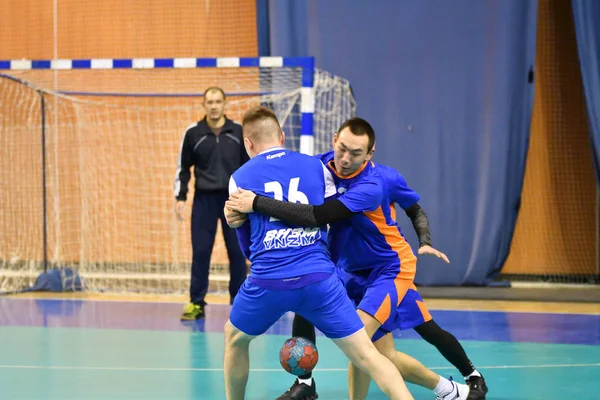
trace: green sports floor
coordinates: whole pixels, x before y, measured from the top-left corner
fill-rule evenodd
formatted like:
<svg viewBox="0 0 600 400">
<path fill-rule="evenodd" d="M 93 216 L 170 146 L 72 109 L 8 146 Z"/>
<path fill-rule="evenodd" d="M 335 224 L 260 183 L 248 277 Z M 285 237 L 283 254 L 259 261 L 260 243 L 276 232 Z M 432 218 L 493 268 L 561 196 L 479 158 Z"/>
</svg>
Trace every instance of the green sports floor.
<svg viewBox="0 0 600 400">
<path fill-rule="evenodd" d="M 87 399 L 150 399 L 215 400 L 224 399 L 223 370 L 223 327 L 228 315 L 229 305 L 215 304 L 208 307 L 206 319 L 184 324 L 178 320 L 182 304 L 142 301 L 102 301 L 82 299 L 64 299 L 0 297 L 0 399 L 42 399 L 46 400 Z M 485 377 L 490 389 L 487 399 L 526 400 L 543 399 L 600 400 L 600 313 L 538 313 L 530 312 L 437 310 L 432 306 L 434 319 L 463 343 L 468 355 Z M 246 399 L 260 400 L 275 399 L 293 383 L 294 378 L 279 367 L 278 348 L 291 334 L 292 315 L 286 315 L 265 335 L 251 344 L 251 370 Z M 326 338 L 318 336 L 319 363 L 314 375 L 320 400 L 347 399 L 347 363 L 341 352 Z M 411 331 L 397 332 L 396 340 L 397 348 L 413 356 L 442 375 L 460 380 L 458 372 L 443 359 L 436 350 Z M 415 399 L 435 399 L 430 391 L 409 384 Z M 373 383 L 368 399 L 386 399 Z"/>
</svg>

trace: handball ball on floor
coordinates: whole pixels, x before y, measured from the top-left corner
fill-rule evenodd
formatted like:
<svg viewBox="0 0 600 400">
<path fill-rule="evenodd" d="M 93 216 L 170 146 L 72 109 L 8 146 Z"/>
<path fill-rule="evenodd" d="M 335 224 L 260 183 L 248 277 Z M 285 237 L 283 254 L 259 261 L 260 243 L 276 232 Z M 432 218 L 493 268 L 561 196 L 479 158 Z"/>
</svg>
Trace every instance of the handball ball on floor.
<svg viewBox="0 0 600 400">
<path fill-rule="evenodd" d="M 311 372 L 315 367 L 318 361 L 318 352 L 314 343 L 307 339 L 302 337 L 293 337 L 286 340 L 280 350 L 280 365 L 288 372 L 297 376 L 302 376 Z"/>
</svg>

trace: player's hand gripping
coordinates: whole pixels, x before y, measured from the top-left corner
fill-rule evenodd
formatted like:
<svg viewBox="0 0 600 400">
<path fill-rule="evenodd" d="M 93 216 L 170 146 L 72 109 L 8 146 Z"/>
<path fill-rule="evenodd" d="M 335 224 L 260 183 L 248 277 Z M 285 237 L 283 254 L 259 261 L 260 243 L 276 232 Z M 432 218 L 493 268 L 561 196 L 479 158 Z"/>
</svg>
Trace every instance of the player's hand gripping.
<svg viewBox="0 0 600 400">
<path fill-rule="evenodd" d="M 253 204 L 256 194 L 251 191 L 245 190 L 238 187 L 238 192 L 232 194 L 226 204 L 230 209 L 239 212 L 247 214 L 253 212 Z"/>
<path fill-rule="evenodd" d="M 247 214 L 241 213 L 237 211 L 231 210 L 227 205 L 227 201 L 224 209 L 224 213 L 227 223 L 230 228 L 238 228 L 246 222 L 247 218 Z"/>
<path fill-rule="evenodd" d="M 441 259 L 447 263 L 451 263 L 450 262 L 447 256 L 443 253 L 428 245 L 424 245 L 418 249 L 418 254 L 421 255 L 431 255 L 437 257 Z"/>
</svg>

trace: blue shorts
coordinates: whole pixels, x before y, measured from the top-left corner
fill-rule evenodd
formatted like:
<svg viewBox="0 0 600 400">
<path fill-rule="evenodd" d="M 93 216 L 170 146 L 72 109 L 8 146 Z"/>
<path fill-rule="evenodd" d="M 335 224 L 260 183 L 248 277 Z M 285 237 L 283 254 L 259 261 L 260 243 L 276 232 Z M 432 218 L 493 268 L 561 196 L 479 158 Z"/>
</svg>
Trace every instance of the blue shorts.
<svg viewBox="0 0 600 400">
<path fill-rule="evenodd" d="M 432 319 L 430 314 L 415 286 L 412 279 L 401 279 L 400 265 L 392 265 L 384 268 L 348 272 L 338 268 L 338 274 L 345 286 L 348 295 L 357 308 L 374 317 L 381 325 L 372 338 L 373 343 L 389 333 L 397 329 L 405 330 L 414 328 Z"/>
<path fill-rule="evenodd" d="M 256 336 L 264 333 L 284 314 L 290 311 L 300 315 L 309 321 L 328 338 L 337 339 L 347 337 L 364 328 L 364 326 L 357 313 L 355 307 L 347 296 L 343 285 L 334 272 L 329 278 L 297 289 L 287 289 L 276 290 L 263 288 L 246 280 L 241 287 L 234 300 L 230 315 L 230 321 L 238 329 L 248 335 Z"/>
</svg>

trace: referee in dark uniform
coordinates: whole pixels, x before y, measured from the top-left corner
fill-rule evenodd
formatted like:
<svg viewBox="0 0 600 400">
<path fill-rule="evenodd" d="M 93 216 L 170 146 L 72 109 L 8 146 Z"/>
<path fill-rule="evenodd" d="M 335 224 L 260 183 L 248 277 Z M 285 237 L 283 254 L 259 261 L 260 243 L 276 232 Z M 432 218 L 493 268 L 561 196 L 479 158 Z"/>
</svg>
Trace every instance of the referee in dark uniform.
<svg viewBox="0 0 600 400">
<path fill-rule="evenodd" d="M 224 113 L 226 98 L 224 91 L 217 87 L 210 87 L 205 91 L 203 105 L 207 114 L 202 120 L 188 127 L 182 141 L 179 162 L 175 180 L 176 213 L 179 219 L 183 220 L 184 203 L 187 199 L 188 185 L 191 176 L 190 169 L 194 165 L 195 191 L 192 209 L 191 232 L 193 254 L 190 291 L 190 303 L 185 306 L 181 320 L 194 320 L 205 316 L 205 297 L 208 290 L 210 261 L 216 234 L 218 220 L 220 219 L 230 264 L 230 280 L 229 284 L 230 302 L 232 302 L 247 274 L 246 260 L 239 247 L 235 230 L 228 227 L 223 212 L 225 202 L 228 198 L 228 187 L 231 174 L 249 159 L 243 143 L 242 127 L 226 117 Z"/>
</svg>

